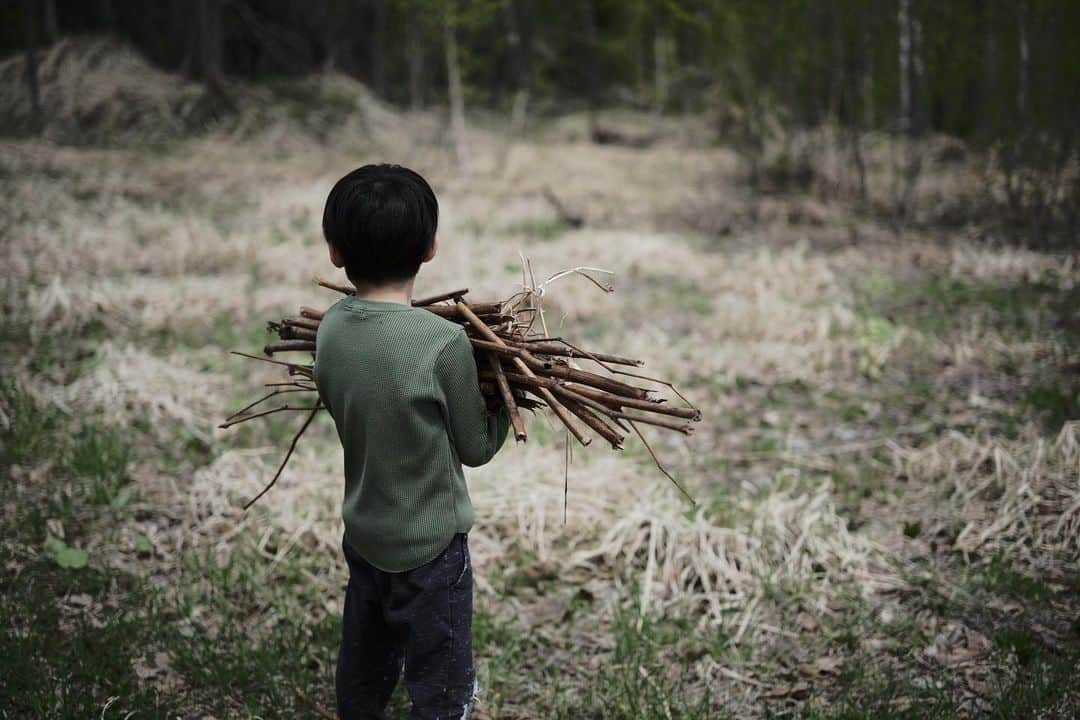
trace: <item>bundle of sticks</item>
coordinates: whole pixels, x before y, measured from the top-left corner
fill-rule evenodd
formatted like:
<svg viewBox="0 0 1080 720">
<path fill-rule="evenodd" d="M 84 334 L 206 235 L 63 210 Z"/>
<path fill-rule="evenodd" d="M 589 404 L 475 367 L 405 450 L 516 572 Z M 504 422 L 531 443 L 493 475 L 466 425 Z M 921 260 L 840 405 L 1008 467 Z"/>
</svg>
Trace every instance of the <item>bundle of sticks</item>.
<svg viewBox="0 0 1080 720">
<path fill-rule="evenodd" d="M 589 446 L 592 431 L 615 449 L 621 449 L 627 433 L 635 432 L 660 470 L 686 495 L 678 481 L 666 470 L 638 426 L 649 425 L 689 435 L 701 414 L 670 383 L 625 369 L 644 365 L 641 361 L 618 355 L 585 350 L 562 338 L 548 336 L 536 293 L 527 290 L 501 302 L 466 302 L 467 288 L 412 301 L 414 305 L 464 326 L 476 356 L 481 391 L 491 407 L 505 406 L 517 441 L 525 442 L 528 434 L 520 411 L 549 409 L 581 446 Z M 245 510 L 271 488 L 281 474 L 298 441 L 322 407 L 318 401 L 312 364 L 283 361 L 274 356 L 284 353 L 314 353 L 316 336 L 325 311 L 301 306 L 299 314 L 268 323 L 268 329 L 280 338 L 264 346 L 265 357 L 233 351 L 237 355 L 278 365 L 288 372 L 288 381 L 267 384 L 268 393 L 228 417 L 222 428 L 280 412 L 309 411 L 308 417 L 295 436 L 273 480 L 245 506 Z M 260 406 L 276 397 L 298 393 L 317 395 L 312 405 L 287 404 L 264 410 Z M 654 396 L 656 384 L 670 388 L 687 406 L 676 406 Z M 347 295 L 355 294 L 354 288 L 316 277 L 316 284 Z M 598 367 L 586 370 L 575 365 L 583 360 Z M 544 332 L 535 330 L 539 316 Z M 610 291 L 587 274 L 588 279 Z"/>
</svg>

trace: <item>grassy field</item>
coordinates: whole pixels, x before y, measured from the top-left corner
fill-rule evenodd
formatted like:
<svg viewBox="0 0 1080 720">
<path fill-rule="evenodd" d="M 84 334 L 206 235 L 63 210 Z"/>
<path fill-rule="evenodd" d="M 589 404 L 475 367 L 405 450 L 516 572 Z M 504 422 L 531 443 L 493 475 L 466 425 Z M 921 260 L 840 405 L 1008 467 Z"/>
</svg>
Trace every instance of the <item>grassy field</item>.
<svg viewBox="0 0 1080 720">
<path fill-rule="evenodd" d="M 887 220 L 801 190 L 755 196 L 731 150 L 703 141 L 699 120 L 669 121 L 658 145 L 640 151 L 581 141 L 582 117 L 547 120 L 513 143 L 480 124 L 471 132 L 469 167 L 455 166 L 436 115 L 399 115 L 341 80 L 285 88 L 251 120 L 190 138 L 127 146 L 64 147 L 37 141 L 0 141 L 3 286 L 0 466 L 5 490 L 0 517 L 0 718 L 309 717 L 333 707 L 332 681 L 345 572 L 340 550 L 340 452 L 328 419 L 320 418 L 277 487 L 246 514 L 240 507 L 270 478 L 298 417 L 220 431 L 215 425 L 276 373 L 225 353 L 262 347 L 267 320 L 335 300 L 310 279 L 329 270 L 318 222 L 332 180 L 363 162 L 393 160 L 429 176 L 442 202 L 440 257 L 419 276 L 417 295 L 467 285 L 475 298 L 504 298 L 520 288 L 522 254 L 542 276 L 579 264 L 614 270 L 613 296 L 571 277 L 552 284 L 544 302 L 560 334 L 646 360 L 649 371 L 674 380 L 706 416 L 693 437 L 654 435 L 654 447 L 699 502 L 685 502 L 635 442 L 618 454 L 599 448 L 574 453 L 563 519 L 564 436 L 542 417 L 531 418 L 529 443 L 505 448 L 492 464 L 468 474 L 478 519 L 471 541 L 477 573 L 475 639 L 482 692 L 479 718 L 831 718 L 1076 717 L 1080 711 L 1080 275 L 1076 255 L 1050 255 L 1003 245 L 973 228 L 893 227 Z M 544 197 L 548 187 L 585 219 L 583 228 L 568 227 Z M 303 109 L 330 103 L 344 119 L 330 124 Z M 963 168 L 941 166 L 928 176 L 964 182 Z"/>
</svg>

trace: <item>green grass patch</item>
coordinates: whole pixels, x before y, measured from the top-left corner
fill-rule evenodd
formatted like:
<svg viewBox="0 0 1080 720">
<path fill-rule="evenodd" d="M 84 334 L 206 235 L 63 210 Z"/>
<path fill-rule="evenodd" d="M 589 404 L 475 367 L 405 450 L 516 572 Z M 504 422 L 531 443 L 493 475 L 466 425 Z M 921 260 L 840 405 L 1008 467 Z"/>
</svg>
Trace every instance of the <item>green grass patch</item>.
<svg viewBox="0 0 1080 720">
<path fill-rule="evenodd" d="M 807 720 L 950 720 L 975 716 L 1006 720 L 1046 718 L 1072 718 L 1080 708 L 1080 653 L 1053 654 L 1031 633 L 1011 630 L 1000 633 L 994 638 L 999 650 L 989 664 L 990 681 L 975 713 L 970 690 L 963 688 L 963 677 L 944 667 L 928 667 L 918 670 L 877 665 L 872 658 L 855 657 L 847 663 L 829 689 L 808 701 L 798 715 Z"/>
<path fill-rule="evenodd" d="M 615 647 L 613 652 L 587 680 L 584 685 L 557 697 L 554 716 L 560 718 L 594 717 L 616 720 L 638 720 L 644 718 L 682 718 L 688 720 L 703 720 L 724 717 L 712 703 L 708 693 L 700 694 L 692 692 L 687 681 L 686 669 L 680 665 L 688 660 L 665 652 L 675 643 L 675 637 L 666 631 L 673 628 L 647 621 L 638 626 L 637 615 L 625 610 L 617 615 L 613 628 Z M 679 636 L 686 637 L 684 628 L 679 631 Z"/>
<path fill-rule="evenodd" d="M 810 720 L 939 720 L 956 718 L 959 708 L 948 691 L 937 683 L 917 684 L 911 678 L 902 676 L 890 668 L 876 668 L 866 659 L 847 662 L 829 692 L 811 700 L 803 707 L 800 717 Z"/>
<path fill-rule="evenodd" d="M 1016 571 L 1000 553 L 990 559 L 983 572 L 975 575 L 974 582 L 975 586 L 997 595 L 1003 595 L 1027 601 L 1044 602 L 1051 600 L 1055 594 L 1054 589 L 1041 579 Z"/>
<path fill-rule="evenodd" d="M 891 323 L 908 326 L 926 334 L 942 337 L 971 323 L 973 315 L 978 315 L 986 325 L 1008 335 L 1031 339 L 1037 338 L 1051 331 L 1060 331 L 1075 342 L 1078 337 L 1061 323 L 1071 311 L 1067 304 L 1067 292 L 1059 276 L 1051 270 L 1035 278 L 1008 285 L 977 282 L 935 273 L 919 273 L 906 278 L 884 273 L 870 273 L 856 279 L 854 286 L 857 313 L 864 318 L 879 317 Z"/>
<path fill-rule="evenodd" d="M 101 716 L 106 705 L 117 718 L 133 713 L 145 718 L 172 718 L 180 712 L 176 699 L 161 695 L 152 687 L 141 682 L 135 667 L 144 655 L 160 645 L 157 614 L 147 603 L 148 596 L 141 587 L 116 594 L 111 590 L 119 577 L 100 570 L 63 568 L 45 560 L 32 562 L 18 572 L 0 575 L 0 668 L 0 714 L 6 717 L 93 718 Z M 8 549 L 2 551 L 5 566 L 11 559 Z"/>
<path fill-rule="evenodd" d="M 183 716 L 287 718 L 313 716 L 313 701 L 332 708 L 333 669 L 340 632 L 340 618 L 324 612 L 325 588 L 310 579 L 327 571 L 322 557 L 287 557 L 275 565 L 255 550 L 257 537 L 237 536 L 225 558 L 214 552 L 184 554 L 180 574 L 163 587 L 148 580 L 161 569 L 148 566 L 146 576 L 112 569 L 151 561 L 154 546 L 142 533 L 125 542 L 122 533 L 136 521 L 130 502 L 136 491 L 128 473 L 139 447 L 155 448 L 153 438 L 133 426 L 122 430 L 86 420 L 77 424 L 54 407 L 37 403 L 9 381 L 0 386 L 0 401 L 10 421 L 0 432 L 0 469 L 9 476 L 17 472 L 11 499 L 21 510 L 0 512 L 0 639 L 0 717 L 84 718 L 105 716 L 161 718 Z M 269 550 L 283 538 L 269 537 Z"/>
<path fill-rule="evenodd" d="M 498 717 L 508 700 L 522 684 L 522 670 L 526 653 L 526 638 L 523 632 L 512 624 L 498 620 L 490 610 L 478 603 L 475 608 L 473 620 L 473 648 L 477 663 L 482 706 L 489 715 Z"/>
</svg>

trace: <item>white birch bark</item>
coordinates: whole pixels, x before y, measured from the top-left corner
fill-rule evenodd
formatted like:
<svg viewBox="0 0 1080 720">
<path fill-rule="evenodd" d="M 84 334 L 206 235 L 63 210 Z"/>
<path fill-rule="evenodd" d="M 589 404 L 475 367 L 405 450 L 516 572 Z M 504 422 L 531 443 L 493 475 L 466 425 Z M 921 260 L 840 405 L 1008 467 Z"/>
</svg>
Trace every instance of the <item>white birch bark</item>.
<svg viewBox="0 0 1080 720">
<path fill-rule="evenodd" d="M 911 87 L 910 80 L 911 52 L 912 42 L 910 16 L 910 0 L 899 0 L 898 19 L 898 32 L 899 38 L 898 49 L 900 104 L 900 121 L 901 131 L 905 133 L 909 132 L 911 121 Z"/>
</svg>

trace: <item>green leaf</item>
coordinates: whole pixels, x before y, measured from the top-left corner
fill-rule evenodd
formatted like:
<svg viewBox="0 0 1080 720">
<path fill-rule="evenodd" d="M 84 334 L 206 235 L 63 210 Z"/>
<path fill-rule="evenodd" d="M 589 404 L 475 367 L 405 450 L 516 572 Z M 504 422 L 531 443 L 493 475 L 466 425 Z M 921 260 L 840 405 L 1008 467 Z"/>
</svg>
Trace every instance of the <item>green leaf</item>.
<svg viewBox="0 0 1080 720">
<path fill-rule="evenodd" d="M 81 549 L 70 547 L 66 547 L 57 553 L 54 559 L 59 566 L 65 568 L 76 569 L 86 567 L 88 560 L 88 556 L 87 552 Z"/>
<path fill-rule="evenodd" d="M 53 558 L 61 551 L 66 548 L 66 544 L 58 538 L 50 535 L 46 539 L 43 544 L 43 549 L 46 555 Z"/>
<path fill-rule="evenodd" d="M 73 569 L 84 568 L 88 562 L 88 553 L 84 550 L 68 546 L 61 540 L 50 535 L 43 543 L 43 549 L 46 555 L 55 561 L 60 567 Z"/>
</svg>

